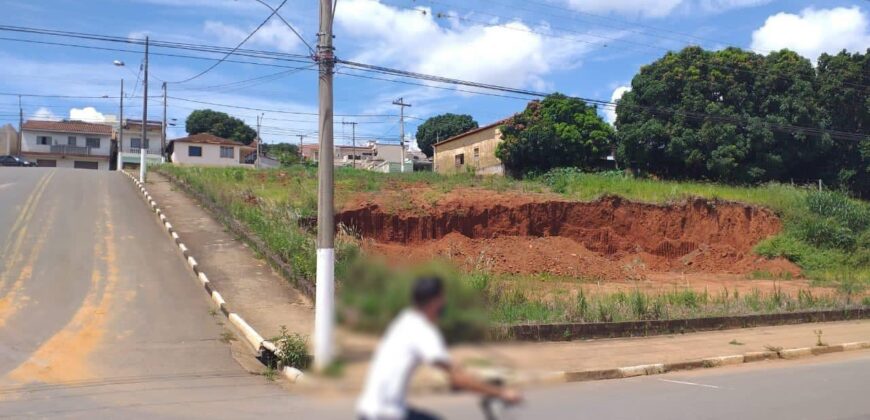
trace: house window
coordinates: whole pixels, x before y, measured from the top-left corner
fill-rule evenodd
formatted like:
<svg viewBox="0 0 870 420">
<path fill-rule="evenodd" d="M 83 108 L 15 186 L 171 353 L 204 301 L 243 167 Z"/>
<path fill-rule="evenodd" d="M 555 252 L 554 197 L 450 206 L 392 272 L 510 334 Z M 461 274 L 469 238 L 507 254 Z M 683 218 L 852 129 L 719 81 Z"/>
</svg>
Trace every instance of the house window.
<svg viewBox="0 0 870 420">
<path fill-rule="evenodd" d="M 51 145 L 53 139 L 49 136 L 37 136 L 37 144 L 40 145 Z"/>
<path fill-rule="evenodd" d="M 149 140 L 147 137 L 144 141 L 143 148 L 148 149 L 149 149 Z"/>
<path fill-rule="evenodd" d="M 475 147 L 473 150 L 473 160 L 476 167 L 479 163 L 480 157 L 480 152 L 479 147 Z"/>
<path fill-rule="evenodd" d="M 200 146 L 189 146 L 188 149 L 188 156 L 193 157 L 201 157 L 202 155 L 202 147 Z"/>
<path fill-rule="evenodd" d="M 86 138 L 86 146 L 92 148 L 100 148 L 100 138 Z"/>
<path fill-rule="evenodd" d="M 455 166 L 458 167 L 464 165 L 464 153 L 460 153 L 455 155 Z"/>
<path fill-rule="evenodd" d="M 136 149 L 142 148 L 141 147 L 141 139 L 139 138 L 131 138 L 131 148 Z"/>
<path fill-rule="evenodd" d="M 234 158 L 234 148 L 231 146 L 221 146 L 220 149 L 220 157 L 223 158 Z"/>
<path fill-rule="evenodd" d="M 70 146 L 76 146 L 76 136 L 68 136 L 68 140 L 67 144 Z"/>
</svg>

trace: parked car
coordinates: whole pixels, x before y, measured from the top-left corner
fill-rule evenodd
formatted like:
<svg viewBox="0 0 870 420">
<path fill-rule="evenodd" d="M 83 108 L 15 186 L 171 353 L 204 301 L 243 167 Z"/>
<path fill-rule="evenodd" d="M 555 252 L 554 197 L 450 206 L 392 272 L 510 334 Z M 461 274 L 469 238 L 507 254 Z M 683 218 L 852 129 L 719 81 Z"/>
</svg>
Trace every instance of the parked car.
<svg viewBox="0 0 870 420">
<path fill-rule="evenodd" d="M 0 166 L 6 166 L 29 167 L 33 167 L 38 166 L 34 163 L 26 160 L 20 157 L 9 155 L 0 156 Z"/>
</svg>

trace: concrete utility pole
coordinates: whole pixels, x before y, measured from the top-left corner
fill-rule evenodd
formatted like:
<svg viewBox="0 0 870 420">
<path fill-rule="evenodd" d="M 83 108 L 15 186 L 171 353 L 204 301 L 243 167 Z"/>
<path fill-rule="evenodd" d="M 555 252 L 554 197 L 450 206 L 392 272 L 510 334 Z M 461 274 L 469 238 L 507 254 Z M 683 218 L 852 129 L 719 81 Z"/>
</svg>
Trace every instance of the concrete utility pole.
<svg viewBox="0 0 870 420">
<path fill-rule="evenodd" d="M 121 82 L 120 101 L 119 124 L 119 135 L 117 145 L 117 170 L 121 172 L 123 164 L 122 153 L 123 141 L 124 119 L 124 80 L 122 77 Z"/>
<path fill-rule="evenodd" d="M 320 28 L 318 34 L 317 54 L 316 59 L 319 65 L 319 139 L 320 157 L 318 165 L 318 179 L 317 259 L 315 309 L 314 354 L 314 366 L 316 370 L 322 371 L 331 364 L 334 356 L 333 343 L 334 317 L 334 210 L 333 105 L 333 75 L 335 60 L 332 42 L 333 12 L 333 0 L 320 0 Z"/>
<path fill-rule="evenodd" d="M 141 131 L 142 135 L 142 139 L 140 145 L 140 150 L 144 150 L 147 142 L 147 126 L 148 118 L 147 114 L 148 98 L 148 81 L 149 65 L 148 61 L 149 53 L 149 37 L 146 35 L 145 42 L 144 73 L 143 86 L 143 106 L 142 129 Z M 140 182 L 144 183 L 146 161 L 144 151 L 140 155 Z"/>
<path fill-rule="evenodd" d="M 255 168 L 260 169 L 260 147 L 261 139 L 260 134 L 261 124 L 261 120 L 264 113 L 257 116 L 257 135 L 256 133 L 257 138 L 256 140 L 257 142 L 255 154 L 256 154 L 255 159 Z"/>
<path fill-rule="evenodd" d="M 401 142 L 400 140 L 401 148 L 401 172 L 404 173 L 405 171 L 405 141 L 404 118 L 404 108 L 413 106 L 403 102 L 403 98 L 399 98 L 398 100 L 391 102 L 395 105 L 398 105 L 400 108 L 400 130 Z"/>
<path fill-rule="evenodd" d="M 161 144 L 160 153 L 161 157 L 165 157 L 165 149 L 167 125 L 167 82 L 164 81 L 162 84 L 163 98 L 163 117 L 161 137 Z"/>
<path fill-rule="evenodd" d="M 344 125 L 351 125 L 352 127 L 352 149 L 353 165 L 352 163 L 353 168 L 356 168 L 356 153 L 355 132 L 355 127 L 357 124 L 357 122 L 346 122 L 342 121 L 343 126 Z"/>
<path fill-rule="evenodd" d="M 303 139 L 308 136 L 304 135 L 297 135 L 299 138 L 299 151 L 300 163 L 304 160 L 303 149 Z"/>
<path fill-rule="evenodd" d="M 18 155 L 21 155 L 22 150 L 23 138 L 23 111 L 21 95 L 18 95 L 19 107 L 19 118 L 18 143 Z"/>
</svg>

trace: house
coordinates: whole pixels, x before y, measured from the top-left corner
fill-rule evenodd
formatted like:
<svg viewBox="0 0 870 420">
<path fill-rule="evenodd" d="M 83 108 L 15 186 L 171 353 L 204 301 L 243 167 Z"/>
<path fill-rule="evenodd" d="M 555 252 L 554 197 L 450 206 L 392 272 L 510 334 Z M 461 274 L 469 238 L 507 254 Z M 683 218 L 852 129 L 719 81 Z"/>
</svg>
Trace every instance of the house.
<svg viewBox="0 0 870 420">
<path fill-rule="evenodd" d="M 7 124 L 0 129 L 0 155 L 17 155 L 19 150 L 18 141 L 18 132 L 11 124 Z"/>
<path fill-rule="evenodd" d="M 448 174 L 471 171 L 477 174 L 504 175 L 504 167 L 501 161 L 495 155 L 497 145 L 503 140 L 500 131 L 500 126 L 506 123 L 507 118 L 482 127 L 477 128 L 442 141 L 434 145 L 434 155 L 433 159 L 434 169 L 437 173 Z"/>
<path fill-rule="evenodd" d="M 155 121 L 149 120 L 146 125 L 146 135 L 143 141 L 141 120 L 126 119 L 119 124 L 118 131 L 118 162 L 124 167 L 132 166 L 136 167 L 139 165 L 141 158 L 140 154 L 142 149 L 146 149 L 146 162 L 149 164 L 162 163 L 164 162 L 162 142 L 163 136 L 163 125 L 161 121 Z"/>
<path fill-rule="evenodd" d="M 334 166 L 354 166 L 358 168 L 387 173 L 392 172 L 401 172 L 402 150 L 403 146 L 399 144 L 381 143 L 373 141 L 369 141 L 359 146 L 345 145 L 336 145 L 334 149 Z M 319 144 L 308 144 L 302 147 L 303 158 L 317 162 L 319 159 Z M 405 172 L 413 172 L 413 165 L 410 153 L 405 146 Z"/>
<path fill-rule="evenodd" d="M 220 137 L 207 133 L 200 133 L 186 137 L 170 140 L 167 150 L 172 163 L 178 165 L 221 166 L 228 166 L 253 167 L 253 160 L 250 156 L 256 153 L 256 149 L 238 142 Z"/>
<path fill-rule="evenodd" d="M 108 170 L 110 166 L 110 159 L 112 148 L 112 138 L 113 130 L 111 125 L 68 120 L 58 121 L 27 120 L 22 127 L 22 141 L 20 155 L 27 159 L 36 162 L 38 166 Z"/>
</svg>

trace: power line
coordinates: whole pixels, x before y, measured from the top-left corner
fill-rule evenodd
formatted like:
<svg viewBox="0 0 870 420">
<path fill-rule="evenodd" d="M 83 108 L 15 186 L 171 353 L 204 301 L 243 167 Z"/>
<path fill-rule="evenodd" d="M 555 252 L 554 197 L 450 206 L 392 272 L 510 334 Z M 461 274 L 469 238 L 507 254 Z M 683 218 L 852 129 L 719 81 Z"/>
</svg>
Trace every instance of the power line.
<svg viewBox="0 0 870 420">
<path fill-rule="evenodd" d="M 282 7 L 286 4 L 287 0 L 283 0 L 281 4 L 276 9 L 272 9 L 272 11 L 268 17 L 248 35 L 235 47 L 222 58 L 201 72 L 195 75 L 180 81 L 168 82 L 172 84 L 180 84 L 188 82 L 198 78 L 207 73 L 219 65 L 233 54 L 240 48 L 262 28 Z"/>
<path fill-rule="evenodd" d="M 273 9 L 270 5 L 262 0 L 254 0 L 256 1 L 273 11 L 273 12 L 305 45 L 313 56 L 315 52 L 313 48 L 290 23 L 285 20 L 283 16 L 279 14 L 277 9 Z M 280 9 L 281 5 L 277 8 Z"/>
</svg>

